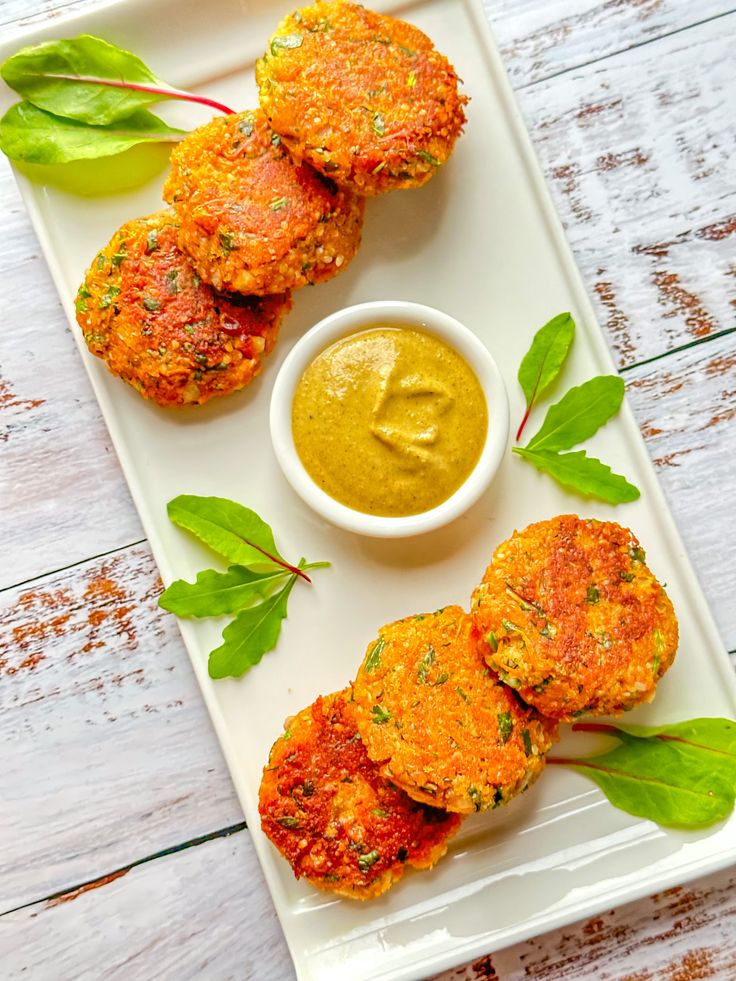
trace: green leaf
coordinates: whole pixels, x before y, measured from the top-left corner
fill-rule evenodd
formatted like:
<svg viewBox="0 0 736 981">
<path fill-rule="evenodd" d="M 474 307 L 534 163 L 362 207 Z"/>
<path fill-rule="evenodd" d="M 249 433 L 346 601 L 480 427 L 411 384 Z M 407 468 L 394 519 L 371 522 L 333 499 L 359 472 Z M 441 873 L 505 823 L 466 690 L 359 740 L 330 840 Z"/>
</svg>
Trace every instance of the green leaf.
<svg viewBox="0 0 736 981">
<path fill-rule="evenodd" d="M 287 604 L 289 595 L 296 579 L 296 575 L 291 575 L 284 588 L 260 604 L 240 612 L 234 620 L 223 631 L 223 644 L 209 654 L 208 669 L 210 678 L 239 677 L 262 660 L 263 655 L 274 648 L 279 636 L 283 619 L 287 617 Z"/>
<path fill-rule="evenodd" d="M 686 827 L 704 827 L 724 818 L 732 811 L 734 803 L 733 761 L 729 757 L 726 765 L 713 765 L 713 755 L 681 750 L 675 743 L 652 739 L 642 739 L 631 736 L 621 745 L 610 752 L 586 759 L 552 759 L 548 762 L 563 763 L 590 778 L 601 788 L 612 804 L 630 814 L 655 821 L 665 826 Z"/>
<path fill-rule="evenodd" d="M 535 403 L 547 390 L 558 376 L 567 357 L 575 332 L 575 323 L 570 314 L 566 312 L 558 315 L 546 323 L 535 335 L 529 350 L 522 360 L 518 373 L 518 379 L 526 399 L 526 414 L 517 434 L 518 439 L 528 416 Z"/>
<path fill-rule="evenodd" d="M 180 617 L 213 617 L 236 613 L 262 600 L 288 574 L 282 569 L 273 572 L 261 574 L 253 572 L 242 566 L 232 566 L 225 574 L 210 569 L 199 572 L 195 583 L 178 580 L 172 583 L 159 598 L 159 606 Z"/>
<path fill-rule="evenodd" d="M 134 111 L 163 98 L 172 98 L 165 92 L 149 92 L 105 84 L 105 80 L 157 87 L 165 86 L 136 55 L 93 36 L 83 35 L 72 39 L 55 40 L 24 48 L 8 59 L 0 69 L 5 83 L 34 105 L 56 115 L 96 125 L 104 125 L 130 116 Z"/>
<path fill-rule="evenodd" d="M 614 473 L 609 467 L 594 457 L 588 457 L 584 451 L 560 454 L 548 451 L 518 447 L 514 447 L 512 451 L 531 463 L 539 470 L 547 473 L 564 486 L 584 495 L 594 497 L 611 504 L 630 502 L 640 497 L 640 491 L 622 476 Z"/>
<path fill-rule="evenodd" d="M 554 451 L 565 450 L 589 438 L 619 410 L 624 394 L 624 382 L 620 377 L 612 375 L 598 376 L 569 390 L 559 402 L 551 406 L 539 431 L 527 444 L 527 449 Z"/>
<path fill-rule="evenodd" d="M 167 504 L 167 513 L 173 523 L 191 532 L 216 552 L 232 563 L 257 571 L 286 566 L 285 561 L 276 549 L 272 529 L 252 510 L 227 499 L 192 495 L 180 495 Z"/>
<path fill-rule="evenodd" d="M 185 131 L 171 128 L 150 112 L 140 109 L 123 119 L 105 126 L 91 127 L 82 123 L 52 115 L 25 101 L 11 107 L 0 121 L 0 149 L 11 159 L 33 164 L 62 164 L 79 160 L 112 156 L 142 143 L 178 142 L 186 135 Z"/>
<path fill-rule="evenodd" d="M 730 781 L 736 793 L 736 721 L 723 718 L 706 718 L 693 719 L 678 723 L 656 727 L 616 724 L 614 728 L 620 731 L 616 733 L 618 739 L 653 738 L 668 743 L 680 751 L 694 754 L 704 769 L 717 770 Z"/>
</svg>

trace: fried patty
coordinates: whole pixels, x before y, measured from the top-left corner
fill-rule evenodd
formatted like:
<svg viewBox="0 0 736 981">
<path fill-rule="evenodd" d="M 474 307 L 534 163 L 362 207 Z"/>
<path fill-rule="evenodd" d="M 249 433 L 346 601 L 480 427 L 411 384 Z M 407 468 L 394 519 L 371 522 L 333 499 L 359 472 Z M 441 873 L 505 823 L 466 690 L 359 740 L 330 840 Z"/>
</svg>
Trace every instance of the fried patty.
<svg viewBox="0 0 736 981">
<path fill-rule="evenodd" d="M 404 22 L 351 3 L 321 1 L 287 16 L 279 25 L 264 55 L 255 65 L 261 104 L 270 122 L 297 160 L 307 160 L 318 170 L 363 195 L 374 195 L 398 188 L 416 187 L 425 184 L 447 160 L 466 120 L 463 108 L 468 99 L 458 93 L 458 78 L 451 64 L 420 30 Z"/>
<path fill-rule="evenodd" d="M 292 305 L 289 292 L 262 298 L 222 294 L 205 285 L 178 246 L 179 224 L 170 212 L 162 211 L 128 222 L 120 228 L 91 264 L 76 297 L 76 316 L 90 352 L 104 360 L 110 371 L 137 389 L 142 396 L 164 406 L 204 403 L 214 396 L 226 395 L 247 385 L 261 369 L 263 358 L 273 348 L 282 318 Z"/>
<path fill-rule="evenodd" d="M 173 150 L 171 170 L 164 187 L 164 199 L 172 205 L 180 221 L 179 245 L 190 257 L 201 279 L 219 289 L 262 295 L 326 281 L 346 267 L 360 245 L 364 207 L 363 200 L 324 177 L 307 164 L 296 165 L 259 110 L 215 118 L 192 133 Z"/>
<path fill-rule="evenodd" d="M 408 617 L 381 628 L 378 639 L 370 645 L 354 685 L 358 727 L 371 759 L 378 763 L 382 773 L 415 799 L 463 814 L 495 807 L 527 788 L 540 773 L 557 727 L 520 701 L 484 664 L 472 619 L 459 607 L 451 606 L 434 613 Z"/>
<path fill-rule="evenodd" d="M 382 777 L 375 765 L 370 761 L 356 728 L 354 707 L 349 689 L 329 696 L 321 697 L 291 720 L 271 751 L 260 786 L 259 808 L 263 831 L 289 862 L 297 878 L 304 877 L 315 887 L 351 898 L 368 899 L 380 895 L 402 876 L 407 865 L 419 869 L 431 868 L 445 853 L 449 837 L 459 828 L 460 817 L 415 802 Z"/>
<path fill-rule="evenodd" d="M 489 666 L 527 702 L 546 715 L 566 722 L 583 713 L 616 715 L 652 698 L 658 681 L 673 661 L 678 643 L 678 626 L 670 599 L 645 564 L 645 552 L 631 531 L 614 523 L 565 515 L 531 525 L 497 547 L 483 580 L 472 596 L 472 616 L 485 641 L 485 656 Z"/>
</svg>

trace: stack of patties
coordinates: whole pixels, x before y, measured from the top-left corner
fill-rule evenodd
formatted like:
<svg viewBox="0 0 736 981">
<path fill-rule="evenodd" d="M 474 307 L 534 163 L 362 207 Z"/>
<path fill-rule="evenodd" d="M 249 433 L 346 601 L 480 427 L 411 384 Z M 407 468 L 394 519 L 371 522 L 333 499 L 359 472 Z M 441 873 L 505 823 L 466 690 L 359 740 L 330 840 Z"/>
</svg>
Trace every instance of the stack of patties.
<svg viewBox="0 0 736 981">
<path fill-rule="evenodd" d="M 243 387 L 257 374 L 291 305 L 290 290 L 329 279 L 348 266 L 360 243 L 366 195 L 425 184 L 448 157 L 465 121 L 457 74 L 422 32 L 403 22 L 339 0 L 327 0 L 291 14 L 278 28 L 256 68 L 262 108 L 216 118 L 184 139 L 174 150 L 163 196 L 173 210 L 127 223 L 95 259 L 77 296 L 77 318 L 90 351 L 105 360 L 110 370 L 160 406 L 200 403 Z M 161 232 L 162 247 L 141 248 L 154 223 Z M 233 317 L 233 304 L 247 313 Z"/>
<path fill-rule="evenodd" d="M 262 828 L 296 871 L 317 886 L 357 898 L 372 898 L 397 880 L 403 862 L 426 869 L 441 857 L 461 815 L 498 808 L 526 790 L 541 773 L 560 724 L 582 714 L 617 714 L 653 697 L 656 684 L 674 659 L 679 635 L 670 599 L 645 565 L 645 555 L 633 533 L 616 524 L 566 515 L 530 526 L 498 547 L 482 581 L 473 594 L 471 615 L 456 606 L 408 617 L 384 627 L 369 646 L 353 687 L 302 712 L 274 747 L 261 786 Z M 335 703 L 349 723 L 340 743 L 314 733 L 326 712 L 336 719 Z M 407 834 L 378 833 L 395 825 L 404 829 L 407 807 L 413 816 L 414 845 L 407 845 Z M 358 768 L 374 789 L 372 797 L 355 778 Z M 292 742 L 310 719 L 310 739 Z M 377 805 L 375 787 L 386 787 L 386 797 Z"/>
</svg>

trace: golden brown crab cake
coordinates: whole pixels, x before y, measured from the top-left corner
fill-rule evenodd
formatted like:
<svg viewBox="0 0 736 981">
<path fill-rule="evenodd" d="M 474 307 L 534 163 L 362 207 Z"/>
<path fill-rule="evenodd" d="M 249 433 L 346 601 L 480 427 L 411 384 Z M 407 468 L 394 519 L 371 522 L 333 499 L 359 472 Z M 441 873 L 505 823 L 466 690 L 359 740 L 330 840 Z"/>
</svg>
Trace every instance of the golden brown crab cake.
<svg viewBox="0 0 736 981">
<path fill-rule="evenodd" d="M 307 164 L 296 165 L 260 110 L 215 118 L 192 133 L 173 150 L 171 170 L 164 187 L 164 197 L 178 215 L 181 224 L 179 245 L 190 257 L 200 277 L 218 289 L 259 295 L 275 293 L 327 280 L 345 268 L 359 248 L 364 210 L 362 199 L 323 176 Z"/>
<path fill-rule="evenodd" d="M 329 0 L 298 10 L 281 21 L 256 69 L 262 107 L 270 121 L 297 160 L 305 160 L 340 184 L 351 187 L 361 195 L 374 195 L 395 189 L 422 186 L 447 160 L 464 125 L 466 97 L 458 93 L 458 77 L 449 61 L 435 49 L 431 40 L 418 29 L 406 23 L 355 4 Z"/>
<path fill-rule="evenodd" d="M 416 802 L 383 778 L 369 759 L 357 730 L 350 688 L 336 694 L 321 697 L 287 723 L 286 730 L 272 748 L 260 787 L 259 808 L 263 831 L 291 865 L 297 878 L 304 877 L 315 887 L 351 898 L 370 899 L 380 895 L 402 876 L 407 865 L 419 869 L 429 869 L 446 853 L 448 840 L 459 828 L 460 817 Z"/>
<path fill-rule="evenodd" d="M 653 697 L 658 680 L 673 662 L 678 642 L 678 625 L 670 600 L 645 563 L 645 553 L 632 531 L 617 524 L 565 515 L 527 526 L 498 547 L 480 585 L 473 594 L 472 614 L 485 642 L 486 662 L 527 702 L 546 715 L 567 721 L 581 714 L 615 715 Z"/>
<path fill-rule="evenodd" d="M 434 613 L 411 616 L 380 628 L 378 639 L 370 645 L 353 687 L 359 730 L 371 758 L 379 764 L 382 773 L 415 799 L 462 814 L 496 807 L 527 788 L 540 773 L 558 726 L 521 702 L 484 664 L 471 618 L 459 607 L 451 606 Z"/>
<path fill-rule="evenodd" d="M 138 390 L 143 397 L 164 406 L 201 403 L 243 388 L 260 372 L 264 356 L 273 348 L 282 318 L 292 306 L 289 292 L 265 297 L 222 294 L 203 283 L 177 244 L 179 225 L 171 211 L 162 211 L 125 223 L 93 261 L 76 296 L 76 317 L 90 352 L 104 360 L 110 371 Z"/>
</svg>

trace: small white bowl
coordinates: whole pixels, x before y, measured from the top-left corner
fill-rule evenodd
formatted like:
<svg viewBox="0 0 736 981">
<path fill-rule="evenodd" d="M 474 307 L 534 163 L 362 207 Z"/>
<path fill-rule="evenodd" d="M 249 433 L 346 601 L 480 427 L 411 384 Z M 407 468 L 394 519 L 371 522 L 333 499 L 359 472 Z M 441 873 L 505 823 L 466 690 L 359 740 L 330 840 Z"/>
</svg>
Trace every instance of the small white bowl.
<svg viewBox="0 0 736 981">
<path fill-rule="evenodd" d="M 293 488 L 312 509 L 338 527 L 360 534 L 377 538 L 408 537 L 439 528 L 453 520 L 473 505 L 487 488 L 501 463 L 507 444 L 509 420 L 508 399 L 502 376 L 492 356 L 472 331 L 450 316 L 430 307 L 405 301 L 373 301 L 345 308 L 320 321 L 297 342 L 285 360 L 275 381 L 270 404 L 270 433 L 276 457 L 286 478 Z M 323 350 L 342 338 L 379 324 L 405 325 L 438 337 L 458 352 L 475 372 L 485 395 L 488 411 L 488 430 L 485 443 L 476 466 L 460 487 L 443 503 L 425 512 L 401 517 L 386 517 L 367 514 L 343 505 L 324 492 L 308 474 L 295 449 L 292 432 L 292 404 L 295 390 L 306 368 Z"/>
</svg>

